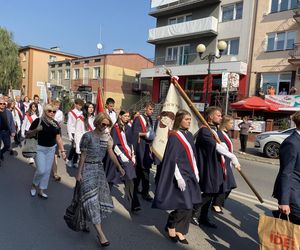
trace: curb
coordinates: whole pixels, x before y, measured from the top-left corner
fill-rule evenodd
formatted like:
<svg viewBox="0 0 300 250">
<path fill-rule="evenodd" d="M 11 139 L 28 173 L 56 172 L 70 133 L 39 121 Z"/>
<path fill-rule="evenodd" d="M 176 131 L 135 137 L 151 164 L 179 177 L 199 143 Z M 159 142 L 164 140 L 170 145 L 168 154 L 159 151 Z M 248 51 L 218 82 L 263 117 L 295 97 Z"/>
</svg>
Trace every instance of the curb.
<svg viewBox="0 0 300 250">
<path fill-rule="evenodd" d="M 239 151 L 236 151 L 234 150 L 235 155 L 240 159 L 242 159 L 252 161 L 268 164 L 273 165 L 275 165 L 280 166 L 279 161 L 277 162 L 271 161 L 273 160 L 268 158 L 266 159 L 256 156 L 250 154 L 244 155 L 239 154 Z"/>
</svg>

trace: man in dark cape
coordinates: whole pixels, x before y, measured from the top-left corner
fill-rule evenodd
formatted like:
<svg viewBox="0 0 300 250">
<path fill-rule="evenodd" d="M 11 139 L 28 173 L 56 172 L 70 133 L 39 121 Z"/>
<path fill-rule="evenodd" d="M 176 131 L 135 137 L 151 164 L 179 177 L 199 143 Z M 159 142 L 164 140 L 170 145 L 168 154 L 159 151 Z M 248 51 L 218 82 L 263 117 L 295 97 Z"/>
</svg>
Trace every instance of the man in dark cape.
<svg viewBox="0 0 300 250">
<path fill-rule="evenodd" d="M 192 221 L 193 224 L 199 225 L 199 223 L 209 227 L 216 228 L 217 226 L 211 220 L 208 215 L 209 209 L 213 198 L 218 194 L 223 192 L 222 188 L 224 180 L 224 169 L 221 164 L 221 155 L 217 151 L 217 143 L 215 139 L 208 128 L 204 126 L 202 126 L 199 131 L 197 136 L 196 143 L 196 151 L 199 170 L 200 176 L 200 187 L 203 193 L 202 196 L 202 202 L 201 207 L 199 206 L 194 207 L 194 211 Z M 217 134 L 218 129 L 217 127 L 220 123 L 222 119 L 221 109 L 219 107 L 215 107 L 211 106 L 206 111 L 208 124 L 215 132 Z"/>
<path fill-rule="evenodd" d="M 135 188 L 137 191 L 141 180 L 142 182 L 142 197 L 147 201 L 151 201 L 153 200 L 149 193 L 149 187 L 150 169 L 153 162 L 152 155 L 150 148 L 152 142 L 154 138 L 154 134 L 153 123 L 151 116 L 153 113 L 154 104 L 152 102 L 148 102 L 144 104 L 145 108 L 145 113 L 138 116 L 134 119 L 132 126 L 132 130 L 133 144 L 136 155 L 136 171 L 137 177 L 135 180 Z"/>
</svg>

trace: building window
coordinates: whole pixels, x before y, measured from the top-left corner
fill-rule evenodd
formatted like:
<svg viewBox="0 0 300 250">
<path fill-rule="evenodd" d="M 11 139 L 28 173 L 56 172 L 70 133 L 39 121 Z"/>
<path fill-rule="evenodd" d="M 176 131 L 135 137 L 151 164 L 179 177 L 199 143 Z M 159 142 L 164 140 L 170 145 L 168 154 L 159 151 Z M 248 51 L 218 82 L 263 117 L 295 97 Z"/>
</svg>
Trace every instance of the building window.
<svg viewBox="0 0 300 250">
<path fill-rule="evenodd" d="M 190 45 L 181 45 L 177 46 L 169 47 L 166 49 L 166 60 L 167 64 L 171 64 L 184 65 L 188 64 L 189 61 L 188 58 L 190 51 Z"/>
<path fill-rule="evenodd" d="M 93 79 L 98 79 L 100 76 L 100 67 L 94 67 L 93 70 Z"/>
<path fill-rule="evenodd" d="M 285 50 L 289 49 L 293 49 L 294 47 L 295 40 L 296 36 L 296 32 L 294 31 L 290 31 L 286 32 L 270 33 L 267 36 L 267 51 Z"/>
<path fill-rule="evenodd" d="M 171 25 L 175 24 L 180 23 L 191 21 L 192 21 L 192 14 L 185 14 L 187 15 L 183 15 L 169 18 L 168 20 L 168 24 Z"/>
<path fill-rule="evenodd" d="M 22 61 L 25 62 L 26 60 L 26 52 L 23 52 L 22 57 Z"/>
<path fill-rule="evenodd" d="M 279 73 L 281 74 L 273 73 L 262 73 L 262 86 L 261 86 L 265 94 L 269 94 L 267 90 L 273 87 L 275 90 L 275 94 L 289 93 L 289 90 L 291 86 L 292 73 L 288 72 L 286 73 Z"/>
<path fill-rule="evenodd" d="M 230 21 L 240 19 L 242 19 L 243 7 L 243 2 L 240 2 L 236 3 L 228 5 L 222 7 L 222 22 Z"/>
<path fill-rule="evenodd" d="M 62 70 L 59 70 L 58 73 L 58 83 L 61 84 L 62 82 Z"/>
<path fill-rule="evenodd" d="M 56 60 L 56 56 L 54 56 L 50 55 L 49 58 L 49 62 L 55 62 Z"/>
<path fill-rule="evenodd" d="M 272 0 L 271 7 L 271 13 L 277 12 L 284 11 L 297 8 L 298 6 L 298 0 Z"/>
<path fill-rule="evenodd" d="M 225 40 L 226 44 L 227 42 L 227 47 L 224 51 L 223 54 L 226 55 L 238 55 L 239 53 L 239 38 L 234 38 L 236 39 Z"/>
<path fill-rule="evenodd" d="M 77 61 L 73 64 L 78 65 L 80 64 L 80 61 Z"/>
<path fill-rule="evenodd" d="M 55 79 L 55 71 L 50 71 L 50 80 L 51 80 Z"/>
<path fill-rule="evenodd" d="M 101 59 L 95 59 L 94 62 L 101 62 Z"/>
<path fill-rule="evenodd" d="M 26 76 L 26 69 L 23 69 L 22 72 L 22 78 L 25 78 Z"/>
<path fill-rule="evenodd" d="M 70 79 L 70 69 L 66 69 L 65 72 L 65 78 L 66 80 Z"/>
<path fill-rule="evenodd" d="M 73 79 L 79 79 L 79 75 L 80 71 L 79 69 L 74 69 L 73 74 Z"/>
</svg>

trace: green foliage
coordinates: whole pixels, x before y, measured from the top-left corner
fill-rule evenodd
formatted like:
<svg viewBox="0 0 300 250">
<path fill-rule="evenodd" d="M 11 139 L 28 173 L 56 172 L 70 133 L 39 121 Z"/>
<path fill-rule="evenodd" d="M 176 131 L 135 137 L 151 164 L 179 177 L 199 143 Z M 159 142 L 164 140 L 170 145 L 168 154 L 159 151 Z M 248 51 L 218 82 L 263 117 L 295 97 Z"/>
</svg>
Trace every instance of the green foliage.
<svg viewBox="0 0 300 250">
<path fill-rule="evenodd" d="M 4 28 L 0 27 L 0 93 L 7 94 L 10 86 L 14 89 L 20 89 L 21 85 L 21 74 L 22 76 L 21 68 L 18 56 L 18 45 L 13 41 L 13 37 L 11 32 L 10 32 Z"/>
<path fill-rule="evenodd" d="M 254 116 L 253 119 L 253 121 L 264 121 L 264 117 L 260 116 Z"/>
<path fill-rule="evenodd" d="M 279 126 L 279 130 L 285 130 L 289 128 L 289 119 L 287 118 L 280 120 Z"/>
</svg>

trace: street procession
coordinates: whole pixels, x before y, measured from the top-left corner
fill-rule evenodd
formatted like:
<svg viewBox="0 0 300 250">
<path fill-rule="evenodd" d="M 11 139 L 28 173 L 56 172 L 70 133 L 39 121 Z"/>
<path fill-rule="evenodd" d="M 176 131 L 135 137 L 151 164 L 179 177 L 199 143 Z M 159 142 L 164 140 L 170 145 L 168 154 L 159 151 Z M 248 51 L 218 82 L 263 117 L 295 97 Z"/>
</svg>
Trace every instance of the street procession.
<svg viewBox="0 0 300 250">
<path fill-rule="evenodd" d="M 219 1 L 189 0 L 158 0 L 102 3 L 92 0 L 87 4 L 79 3 L 71 8 L 67 1 L 54 0 L 53 4 L 66 13 L 85 12 L 89 17 L 83 27 L 77 20 L 80 16 L 73 15 L 74 24 L 62 18 L 52 17 L 42 14 L 48 6 L 43 3 L 20 4 L 17 0 L 5 3 L 0 13 L 0 182 L 1 212 L 0 249 L 146 249 L 221 249 L 247 250 L 300 249 L 300 91 L 300 5 L 298 0 L 223 0 Z M 21 22 L 11 17 L 29 12 L 37 18 L 27 17 Z M 77 28 L 72 34 L 70 25 Z"/>
</svg>

